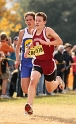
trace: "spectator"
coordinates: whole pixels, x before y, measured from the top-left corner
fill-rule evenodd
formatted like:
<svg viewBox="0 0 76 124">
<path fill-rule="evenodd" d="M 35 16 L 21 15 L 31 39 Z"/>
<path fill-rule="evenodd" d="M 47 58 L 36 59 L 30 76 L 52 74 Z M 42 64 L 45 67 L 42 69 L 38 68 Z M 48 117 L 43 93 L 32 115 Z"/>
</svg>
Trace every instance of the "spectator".
<svg viewBox="0 0 76 124">
<path fill-rule="evenodd" d="M 9 89 L 9 95 L 12 97 L 14 93 L 15 91 L 16 93 L 16 86 L 18 74 L 18 70 L 16 69 L 12 72 L 11 77 L 11 81 Z"/>
<path fill-rule="evenodd" d="M 73 78 L 74 76 L 73 83 L 73 90 L 76 90 L 76 51 L 75 54 L 73 57 L 73 59 L 74 63 L 72 67 L 73 67 Z"/>
<path fill-rule="evenodd" d="M 57 66 L 57 77 L 58 75 L 63 79 L 65 67 L 65 64 L 63 54 L 64 47 L 65 46 L 61 45 L 58 47 L 58 51 L 55 53 L 54 58 L 56 60 Z M 59 92 L 65 93 L 60 89 L 59 87 Z"/>
<path fill-rule="evenodd" d="M 8 61 L 8 62 L 10 73 L 9 79 L 7 87 L 7 95 L 11 94 L 9 93 L 10 85 L 11 81 L 12 73 L 13 72 L 15 68 L 14 67 L 16 56 L 15 57 L 15 52 L 11 53 L 10 51 L 8 57 L 7 55 Z M 13 46 L 12 44 L 12 40 L 10 36 L 9 38 L 8 36 L 7 43 L 9 46 Z M 15 47 L 13 47 L 13 48 L 14 48 Z"/>
<path fill-rule="evenodd" d="M 12 52 L 8 53 L 11 54 L 7 57 L 9 58 L 8 61 L 11 72 L 12 71 L 15 69 L 14 66 L 16 58 L 15 52 L 11 53 Z M 7 42 L 9 46 L 12 45 L 14 49 L 15 51 L 17 43 L 14 42 L 13 41 L 13 45 L 12 42 L 11 37 L 9 37 Z M 17 41 L 16 42 L 19 40 L 17 38 Z M 15 45 L 14 46 L 14 44 L 15 44 Z"/>
<path fill-rule="evenodd" d="M 17 88 L 17 97 L 23 97 L 23 92 L 21 86 L 21 65 L 20 63 L 18 70 L 17 85 L 16 84 Z M 21 62 L 21 49 L 23 48 L 20 47 L 19 59 Z"/>
<path fill-rule="evenodd" d="M 15 50 L 16 50 L 16 48 L 19 38 L 18 36 L 15 36 L 13 40 L 13 44 L 12 44 Z"/>
<path fill-rule="evenodd" d="M 9 96 L 8 95 L 6 95 L 7 83 L 9 78 L 9 67 L 8 67 L 8 62 L 7 61 L 5 62 L 5 68 L 4 68 L 4 71 L 1 70 L 1 74 L 0 75 L 2 79 L 3 82 L 2 82 L 2 95 L 1 95 L 1 98 L 9 98 Z M 14 49 L 13 48 L 12 45 L 9 46 L 7 43 L 7 35 L 5 33 L 3 33 L 0 36 L 1 41 L 0 41 L 0 51 L 2 51 L 5 54 L 6 57 L 8 55 L 8 52 L 14 52 Z M 6 59 L 5 59 L 6 60 Z"/>
<path fill-rule="evenodd" d="M 73 63 L 73 61 L 72 57 L 70 53 L 72 48 L 72 45 L 68 43 L 67 42 L 64 46 L 65 50 L 64 49 L 63 54 L 64 60 L 66 64 L 65 63 L 66 68 L 65 66 L 64 76 L 65 88 L 65 89 L 68 88 L 68 78 L 70 71 L 70 66 L 71 68 L 70 63 Z"/>
</svg>

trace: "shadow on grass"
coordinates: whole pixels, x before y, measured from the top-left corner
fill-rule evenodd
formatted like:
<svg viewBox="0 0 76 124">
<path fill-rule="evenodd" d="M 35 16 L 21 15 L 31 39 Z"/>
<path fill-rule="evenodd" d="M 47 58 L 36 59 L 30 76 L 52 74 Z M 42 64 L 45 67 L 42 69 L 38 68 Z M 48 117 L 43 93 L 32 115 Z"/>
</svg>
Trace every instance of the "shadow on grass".
<svg viewBox="0 0 76 124">
<path fill-rule="evenodd" d="M 66 123 L 71 124 L 76 124 L 76 118 L 72 118 L 68 119 L 58 117 L 52 116 L 44 116 L 34 115 L 35 118 L 38 118 L 45 121 L 49 120 L 51 121 L 49 122 L 54 121 L 58 122 L 56 121 L 60 122 L 64 122 L 66 124 Z M 32 119 L 34 119 L 33 117 Z"/>
</svg>

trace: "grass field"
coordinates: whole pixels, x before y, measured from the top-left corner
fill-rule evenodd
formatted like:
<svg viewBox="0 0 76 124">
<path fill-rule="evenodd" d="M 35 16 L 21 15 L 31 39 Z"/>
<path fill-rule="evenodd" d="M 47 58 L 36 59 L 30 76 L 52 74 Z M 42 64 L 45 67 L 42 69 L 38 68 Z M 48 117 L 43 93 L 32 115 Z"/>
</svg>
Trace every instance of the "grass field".
<svg viewBox="0 0 76 124">
<path fill-rule="evenodd" d="M 37 97 L 34 99 L 33 110 L 34 110 L 34 114 L 32 116 L 28 115 L 25 116 L 24 113 L 24 106 L 27 100 L 27 98 L 16 98 L 15 96 L 10 100 L 0 99 L 0 124 L 44 124 L 42 123 L 47 124 L 76 124 L 76 91 L 69 91 L 65 94 L 56 94 L 55 96 L 51 96 Z"/>
</svg>

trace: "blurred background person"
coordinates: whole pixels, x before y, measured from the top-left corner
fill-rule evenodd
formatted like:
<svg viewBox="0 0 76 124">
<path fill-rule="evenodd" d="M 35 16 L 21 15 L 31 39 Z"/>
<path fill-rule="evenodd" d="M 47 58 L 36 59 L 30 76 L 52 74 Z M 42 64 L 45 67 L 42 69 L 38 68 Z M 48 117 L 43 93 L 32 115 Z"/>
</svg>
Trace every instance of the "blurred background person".
<svg viewBox="0 0 76 124">
<path fill-rule="evenodd" d="M 64 46 L 63 57 L 64 57 L 65 65 L 64 75 L 65 89 L 69 89 L 68 86 L 68 77 L 70 73 L 71 63 L 73 63 L 73 59 L 71 53 L 72 45 L 68 43 L 67 42 Z"/>
<path fill-rule="evenodd" d="M 9 76 L 8 85 L 7 85 L 7 95 L 10 95 L 11 94 L 10 92 L 11 92 L 10 88 L 12 85 L 10 83 L 13 83 L 11 82 L 11 78 L 12 78 L 12 73 L 15 70 L 15 60 L 16 60 L 16 55 L 15 55 L 15 52 L 12 53 L 10 52 L 9 52 L 9 55 L 7 57 L 8 59 L 9 70 L 10 70 L 10 76 Z M 18 41 L 18 36 L 15 36 L 13 40 L 13 43 L 12 43 L 12 38 L 11 37 L 8 37 L 7 42 L 9 46 L 12 46 L 14 48 L 14 51 L 16 49 L 16 46 Z M 16 91 L 16 86 L 14 86 L 15 88 L 14 88 L 14 93 Z M 14 85 L 14 84 L 13 85 Z M 16 84 L 15 84 L 16 85 Z M 11 85 L 11 86 L 10 85 Z"/>
<path fill-rule="evenodd" d="M 74 52 L 73 53 L 73 61 L 74 63 L 72 67 L 73 69 L 73 90 L 76 90 L 76 51 Z"/>
<path fill-rule="evenodd" d="M 61 44 L 58 48 L 57 52 L 54 54 L 54 58 L 57 64 L 57 66 L 56 75 L 61 77 L 63 81 L 64 79 L 64 73 L 65 67 L 65 63 L 63 55 L 64 46 L 62 45 Z M 58 87 L 58 92 L 63 93 L 65 92 L 59 88 Z"/>
<path fill-rule="evenodd" d="M 17 82 L 16 89 L 17 93 L 17 97 L 24 97 L 24 96 L 21 85 L 21 62 L 19 66 L 18 69 L 18 73 Z M 21 61 L 21 54 L 22 46 L 20 46 L 20 47 L 19 60 Z M 27 97 L 27 94 L 26 95 Z"/>
<path fill-rule="evenodd" d="M 8 61 L 6 61 L 5 64 L 6 65 L 2 67 L 4 67 L 2 72 L 2 69 L 1 71 L 1 75 L 0 73 L 2 80 L 2 93 L 1 98 L 11 98 L 7 95 L 6 94 L 7 84 L 8 82 L 10 70 L 9 71 Z M 14 52 L 14 50 L 11 44 L 10 47 L 7 42 L 7 35 L 4 33 L 3 32 L 0 36 L 1 41 L 0 42 L 0 51 L 4 53 L 5 57 L 5 60 L 7 60 L 8 51 L 9 52 Z"/>
</svg>

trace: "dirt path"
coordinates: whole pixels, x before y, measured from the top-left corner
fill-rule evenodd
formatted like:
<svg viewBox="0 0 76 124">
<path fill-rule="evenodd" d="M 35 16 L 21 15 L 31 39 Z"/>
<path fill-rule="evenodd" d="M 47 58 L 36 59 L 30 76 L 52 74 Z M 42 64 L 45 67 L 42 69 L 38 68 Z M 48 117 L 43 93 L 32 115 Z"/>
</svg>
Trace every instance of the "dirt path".
<svg viewBox="0 0 76 124">
<path fill-rule="evenodd" d="M 13 103 L 9 103 L 9 102 L 7 103 L 0 103 L 0 124 L 76 124 L 76 105 L 67 105 L 69 106 L 65 105 L 64 106 L 62 105 L 57 105 L 59 106 L 55 105 L 52 106 L 48 105 L 41 105 L 43 104 L 38 105 L 34 104 L 33 108 L 34 110 L 34 114 L 32 116 L 26 115 L 25 117 L 24 112 L 24 107 L 23 109 L 24 103 L 18 104 L 20 105 Z"/>
</svg>

